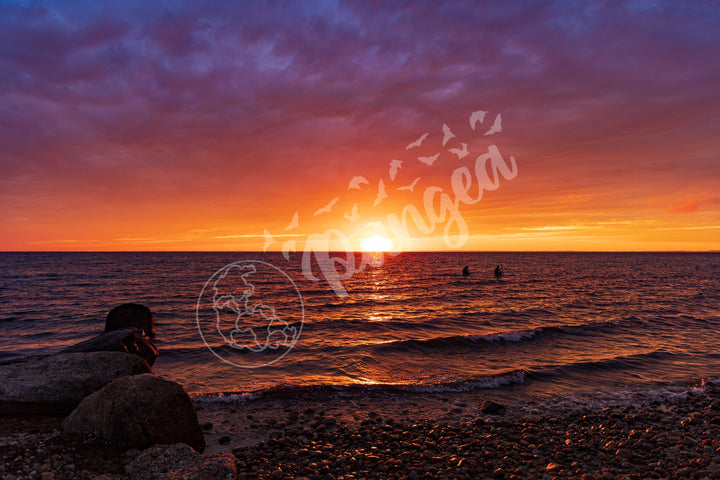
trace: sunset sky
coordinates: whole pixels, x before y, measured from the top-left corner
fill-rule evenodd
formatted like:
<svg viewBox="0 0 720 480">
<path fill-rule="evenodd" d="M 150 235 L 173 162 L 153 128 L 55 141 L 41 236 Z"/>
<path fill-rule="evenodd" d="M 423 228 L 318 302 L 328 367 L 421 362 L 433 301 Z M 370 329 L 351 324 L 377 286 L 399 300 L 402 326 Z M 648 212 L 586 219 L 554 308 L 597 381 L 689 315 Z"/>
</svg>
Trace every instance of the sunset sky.
<svg viewBox="0 0 720 480">
<path fill-rule="evenodd" d="M 354 249 L 369 236 L 380 235 L 418 250 L 720 250 L 720 5 L 714 2 L 333 2 L 213 2 L 139 1 L 35 2 L 0 0 L 0 250 L 304 250 L 314 238 L 348 239 Z M 423 193 L 441 188 L 453 202 L 452 175 L 467 166 L 477 195 L 476 160 L 496 147 L 508 166 L 514 157 L 518 174 L 484 193 L 478 202 L 457 205 L 468 234 L 461 244 L 445 243 L 446 217 L 422 232 L 411 224 L 402 240 L 389 226 L 389 218 L 415 208 L 426 219 Z M 471 126 L 472 112 L 487 111 L 483 121 Z M 467 143 L 467 157 L 448 151 Z M 503 131 L 485 135 L 497 118 Z M 349 190 L 352 178 L 360 176 L 368 180 Z M 455 136 L 443 143 L 443 123 Z M 392 179 L 390 165 L 394 159 L 402 162 Z M 421 146 L 405 149 L 427 132 Z M 417 159 L 438 155 L 431 166 Z M 420 178 L 411 190 L 396 190 Z M 387 197 L 378 196 L 381 180 Z M 450 225 L 450 240 L 459 237 Z"/>
</svg>

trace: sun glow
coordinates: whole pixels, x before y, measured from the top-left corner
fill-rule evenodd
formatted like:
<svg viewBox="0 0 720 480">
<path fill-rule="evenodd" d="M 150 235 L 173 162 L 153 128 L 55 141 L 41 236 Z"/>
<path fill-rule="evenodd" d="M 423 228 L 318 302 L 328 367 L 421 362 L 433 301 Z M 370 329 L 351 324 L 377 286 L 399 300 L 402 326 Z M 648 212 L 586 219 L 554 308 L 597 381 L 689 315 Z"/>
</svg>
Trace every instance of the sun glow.
<svg viewBox="0 0 720 480">
<path fill-rule="evenodd" d="M 393 246 L 392 241 L 386 237 L 376 235 L 365 239 L 362 241 L 361 246 L 362 250 L 366 252 L 385 252 L 391 250 Z"/>
</svg>

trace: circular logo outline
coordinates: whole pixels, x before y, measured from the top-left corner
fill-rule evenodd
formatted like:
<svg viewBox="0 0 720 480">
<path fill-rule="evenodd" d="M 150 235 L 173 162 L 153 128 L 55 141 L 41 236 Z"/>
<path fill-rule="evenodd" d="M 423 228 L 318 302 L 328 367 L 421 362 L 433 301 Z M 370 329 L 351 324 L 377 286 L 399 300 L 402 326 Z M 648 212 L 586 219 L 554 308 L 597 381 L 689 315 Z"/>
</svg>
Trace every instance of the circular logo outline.
<svg viewBox="0 0 720 480">
<path fill-rule="evenodd" d="M 247 260 L 241 260 L 227 264 L 214 272 L 208 279 L 203 286 L 197 300 L 195 312 L 197 327 L 203 342 L 210 351 L 215 356 L 220 360 L 230 365 L 242 368 L 254 369 L 269 366 L 285 357 L 294 347 L 299 339 L 303 329 L 305 316 L 304 301 L 301 293 L 293 279 L 283 270 L 273 264 L 260 260 L 251 259 Z M 300 304 L 301 315 L 299 327 L 296 335 L 293 336 L 293 340 L 289 348 L 281 355 L 268 362 L 257 365 L 249 365 L 234 362 L 225 358 L 213 349 L 206 339 L 203 333 L 200 320 L 200 309 L 204 293 L 210 283 L 224 272 L 234 267 L 243 264 L 262 264 L 275 270 L 285 277 L 290 283 L 297 294 Z"/>
</svg>

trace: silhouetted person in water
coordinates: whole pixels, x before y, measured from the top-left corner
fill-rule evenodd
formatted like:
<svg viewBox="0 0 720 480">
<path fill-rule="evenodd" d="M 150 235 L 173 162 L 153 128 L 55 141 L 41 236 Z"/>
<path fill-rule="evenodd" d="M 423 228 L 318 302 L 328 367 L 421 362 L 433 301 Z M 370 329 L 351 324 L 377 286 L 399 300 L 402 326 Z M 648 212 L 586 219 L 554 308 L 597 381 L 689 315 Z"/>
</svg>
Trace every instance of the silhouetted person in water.
<svg viewBox="0 0 720 480">
<path fill-rule="evenodd" d="M 497 265 L 495 269 L 494 274 L 497 278 L 501 277 L 503 274 L 503 270 L 501 265 Z"/>
<path fill-rule="evenodd" d="M 468 276 L 470 275 L 469 266 L 465 266 L 462 272 L 463 276 Z"/>
</svg>

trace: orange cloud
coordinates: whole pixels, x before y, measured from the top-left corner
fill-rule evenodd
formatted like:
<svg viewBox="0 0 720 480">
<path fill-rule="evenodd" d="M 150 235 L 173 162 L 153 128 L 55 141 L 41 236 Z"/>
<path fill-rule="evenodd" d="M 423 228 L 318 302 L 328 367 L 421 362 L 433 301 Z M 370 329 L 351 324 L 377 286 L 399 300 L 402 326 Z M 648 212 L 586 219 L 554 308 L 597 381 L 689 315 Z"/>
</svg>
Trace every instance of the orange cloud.
<svg viewBox="0 0 720 480">
<path fill-rule="evenodd" d="M 720 196 L 714 196 L 706 194 L 699 196 L 687 196 L 677 204 L 667 207 L 666 211 L 673 213 L 691 213 L 696 212 L 707 206 L 716 205 L 720 204 Z"/>
</svg>

